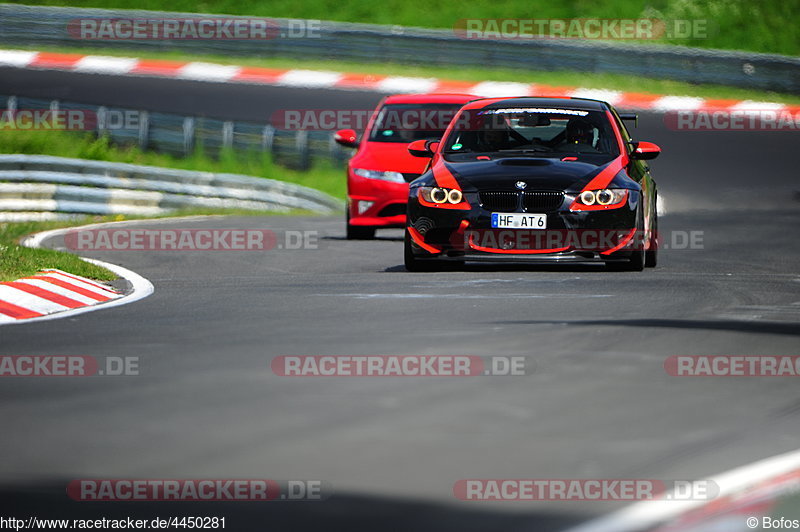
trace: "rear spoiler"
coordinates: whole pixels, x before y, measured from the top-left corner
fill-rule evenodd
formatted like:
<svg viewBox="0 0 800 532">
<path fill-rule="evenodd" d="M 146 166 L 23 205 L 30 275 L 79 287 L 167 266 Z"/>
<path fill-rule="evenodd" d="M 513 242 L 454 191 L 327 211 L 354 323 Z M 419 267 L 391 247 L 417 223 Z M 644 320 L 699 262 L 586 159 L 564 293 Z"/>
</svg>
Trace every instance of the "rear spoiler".
<svg viewBox="0 0 800 532">
<path fill-rule="evenodd" d="M 619 116 L 621 120 L 626 121 L 630 121 L 634 122 L 634 127 L 638 127 L 638 114 L 634 113 L 619 113 Z"/>
</svg>

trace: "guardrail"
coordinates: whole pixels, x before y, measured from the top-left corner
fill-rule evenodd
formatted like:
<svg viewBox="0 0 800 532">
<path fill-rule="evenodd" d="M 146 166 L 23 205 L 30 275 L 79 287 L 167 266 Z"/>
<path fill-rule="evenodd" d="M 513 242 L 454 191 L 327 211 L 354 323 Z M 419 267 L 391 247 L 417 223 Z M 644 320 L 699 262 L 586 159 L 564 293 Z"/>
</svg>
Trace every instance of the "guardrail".
<svg viewBox="0 0 800 532">
<path fill-rule="evenodd" d="M 501 40 L 473 40 L 460 38 L 452 31 L 323 21 L 315 27 L 314 35 L 304 38 L 280 38 L 281 33 L 291 35 L 293 20 L 271 19 L 279 26 L 276 38 L 264 40 L 105 40 L 101 41 L 79 40 L 68 32 L 68 23 L 76 19 L 90 17 L 113 18 L 147 18 L 204 17 L 217 18 L 221 16 L 163 12 L 22 6 L 13 4 L 0 4 L 0 43 L 17 46 L 32 45 L 120 48 L 147 51 L 182 51 L 196 54 L 269 56 L 347 60 L 457 66 L 464 65 L 488 65 L 525 70 L 564 70 L 620 74 L 790 92 L 800 92 L 800 58 L 768 54 L 734 52 L 659 45 L 634 45 L 591 41 L 542 39 L 521 41 Z"/>
<path fill-rule="evenodd" d="M 14 220 L 27 218 L 42 219 L 41 213 L 80 214 L 97 214 L 158 215 L 181 209 L 195 208 L 246 209 L 285 212 L 298 209 L 327 214 L 343 210 L 342 202 L 317 190 L 277 180 L 232 174 L 218 174 L 118 163 L 33 155 L 0 155 L 0 211 L 6 211 L 0 219 Z"/>
<path fill-rule="evenodd" d="M 199 149 L 215 157 L 222 149 L 229 148 L 242 153 L 265 153 L 277 164 L 305 171 L 319 161 L 342 167 L 353 151 L 343 148 L 334 142 L 332 133 L 327 131 L 287 131 L 278 129 L 267 123 L 259 123 L 217 120 L 209 118 L 143 111 L 56 100 L 0 95 L 0 112 L 8 111 L 13 113 L 18 110 L 80 110 L 96 118 L 96 128 L 91 131 L 97 135 L 106 135 L 112 143 L 124 145 L 137 145 L 140 149 L 160 152 L 180 156 L 186 156 Z M 136 127 L 109 127 L 107 117 L 111 115 L 122 116 L 132 111 L 136 114 Z"/>
</svg>

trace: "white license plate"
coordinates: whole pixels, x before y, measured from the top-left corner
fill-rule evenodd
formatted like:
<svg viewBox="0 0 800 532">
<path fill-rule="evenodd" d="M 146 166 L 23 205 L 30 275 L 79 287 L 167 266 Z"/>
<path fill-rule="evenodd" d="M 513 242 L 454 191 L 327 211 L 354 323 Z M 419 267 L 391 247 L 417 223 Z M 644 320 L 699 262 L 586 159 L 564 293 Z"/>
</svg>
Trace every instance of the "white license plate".
<svg viewBox="0 0 800 532">
<path fill-rule="evenodd" d="M 547 215 L 543 214 L 501 213 L 492 213 L 491 218 L 491 228 L 526 229 L 546 229 Z"/>
</svg>

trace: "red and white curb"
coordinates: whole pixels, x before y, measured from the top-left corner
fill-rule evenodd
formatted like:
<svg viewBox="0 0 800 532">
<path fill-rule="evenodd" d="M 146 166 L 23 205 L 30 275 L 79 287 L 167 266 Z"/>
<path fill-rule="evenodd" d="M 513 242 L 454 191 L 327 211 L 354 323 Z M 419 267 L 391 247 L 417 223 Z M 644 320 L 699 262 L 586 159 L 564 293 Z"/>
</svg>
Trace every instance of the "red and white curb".
<svg viewBox="0 0 800 532">
<path fill-rule="evenodd" d="M 90 279 L 54 269 L 45 269 L 35 275 L 9 282 L 0 283 L 0 325 L 41 321 L 72 316 L 100 309 L 105 309 L 133 302 L 153 294 L 154 288 L 151 282 L 138 274 L 120 266 L 93 259 L 79 257 L 85 261 L 106 268 L 130 283 L 132 289 L 125 295 L 108 286 Z M 46 239 L 64 234 L 69 231 L 75 231 L 75 227 L 40 232 L 23 239 L 22 244 L 28 247 L 37 248 Z"/>
<path fill-rule="evenodd" d="M 800 470 L 800 449 L 769 458 L 726 472 L 708 479 L 719 487 L 719 493 L 716 498 L 708 500 L 678 500 L 674 497 L 667 497 L 663 499 L 639 502 L 609 515 L 570 529 L 564 532 L 637 532 L 647 530 L 672 522 L 684 516 L 712 507 L 721 510 L 733 499 L 746 497 L 750 493 L 760 490 L 763 496 L 769 490 L 773 498 L 784 492 L 781 486 L 795 477 Z M 716 530 L 736 531 L 745 529 L 745 521 L 742 517 L 738 527 L 712 528 Z M 680 530 L 687 531 L 713 530 L 712 529 L 688 526 L 668 529 L 676 532 Z"/>
<path fill-rule="evenodd" d="M 258 84 L 306 88 L 320 88 L 375 91 L 386 93 L 464 93 L 484 97 L 524 96 L 583 97 L 602 100 L 620 108 L 646 110 L 657 112 L 715 110 L 787 110 L 800 113 L 800 105 L 792 106 L 776 103 L 726 99 L 707 99 L 696 97 L 665 95 L 574 87 L 560 87 L 534 83 L 486 81 L 480 83 L 429 78 L 377 75 L 296 69 L 277 69 L 217 64 L 202 62 L 186 62 L 91 55 L 13 50 L 0 50 L 0 66 L 113 75 L 169 78 L 209 82 Z"/>
<path fill-rule="evenodd" d="M 110 287 L 83 277 L 70 274 L 59 270 L 48 269 L 40 271 L 36 275 L 19 279 L 15 281 L 0 283 L 0 323 L 42 317 L 51 314 L 98 304 L 119 298 L 123 295 Z"/>
</svg>

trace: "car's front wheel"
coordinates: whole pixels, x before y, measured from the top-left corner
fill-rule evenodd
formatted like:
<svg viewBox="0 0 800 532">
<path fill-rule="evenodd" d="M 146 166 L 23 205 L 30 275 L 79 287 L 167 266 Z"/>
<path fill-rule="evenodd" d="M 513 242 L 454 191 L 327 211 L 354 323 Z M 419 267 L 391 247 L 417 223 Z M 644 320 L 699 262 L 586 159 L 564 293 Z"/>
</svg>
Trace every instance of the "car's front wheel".
<svg viewBox="0 0 800 532">
<path fill-rule="evenodd" d="M 658 215 L 656 210 L 653 217 L 653 221 L 649 243 L 649 248 L 645 253 L 645 267 L 651 268 L 657 266 L 658 256 Z M 658 203 L 654 202 L 654 206 Z"/>
<path fill-rule="evenodd" d="M 448 262 L 440 259 L 432 258 L 420 259 L 415 255 L 409 231 L 406 229 L 404 232 L 404 262 L 406 270 L 410 272 L 428 272 L 443 271 L 451 268 L 453 266 Z"/>
<path fill-rule="evenodd" d="M 375 238 L 375 228 L 366 226 L 355 226 L 350 223 L 349 211 L 346 217 L 346 238 L 349 240 L 370 240 Z"/>
<path fill-rule="evenodd" d="M 612 271 L 643 271 L 645 266 L 646 254 L 644 247 L 643 242 L 640 242 L 644 227 L 643 218 L 643 214 L 640 208 L 637 218 L 636 232 L 634 234 L 634 248 L 628 260 L 624 261 L 610 261 L 606 263 L 607 268 Z"/>
</svg>

